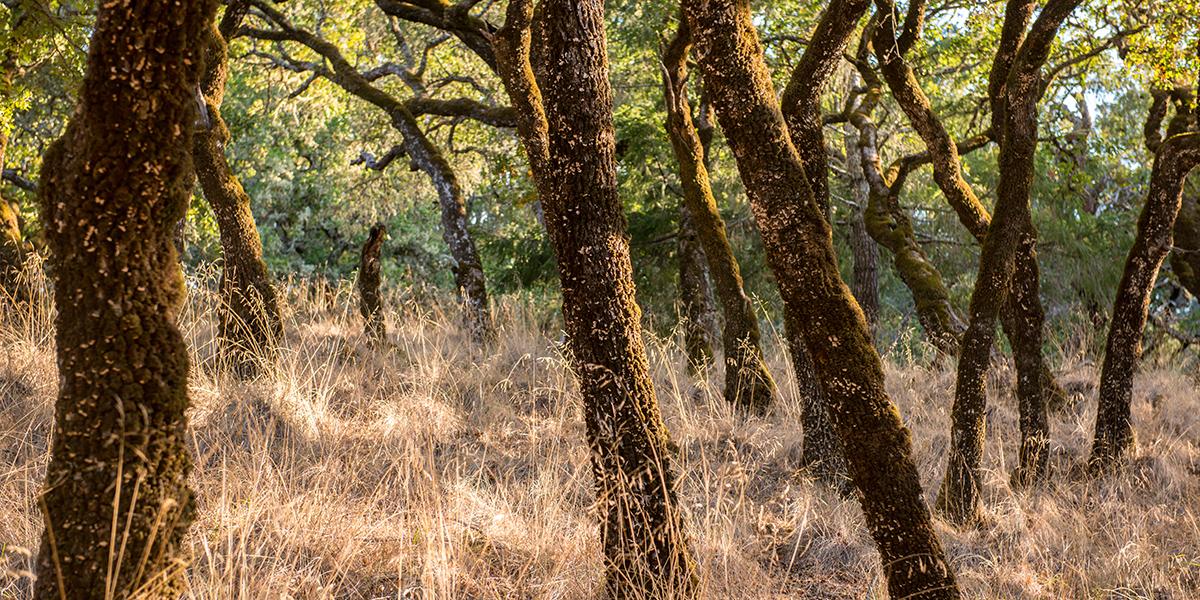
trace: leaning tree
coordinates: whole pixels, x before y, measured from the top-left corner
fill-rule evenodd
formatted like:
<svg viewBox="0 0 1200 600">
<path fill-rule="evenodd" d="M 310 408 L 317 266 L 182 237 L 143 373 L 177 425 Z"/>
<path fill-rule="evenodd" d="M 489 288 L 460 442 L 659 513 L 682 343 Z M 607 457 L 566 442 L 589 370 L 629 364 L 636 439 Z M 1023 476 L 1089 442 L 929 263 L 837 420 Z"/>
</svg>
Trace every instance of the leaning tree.
<svg viewBox="0 0 1200 600">
<path fill-rule="evenodd" d="M 997 318 L 1011 292 L 1016 318 L 1021 321 L 1013 335 L 1030 337 L 1022 343 L 1015 343 L 1018 362 L 1029 362 L 1041 354 L 1042 306 L 1037 296 L 1036 235 L 1030 207 L 1038 126 L 1037 105 L 1045 90 L 1042 70 L 1059 29 L 1081 0 L 1048 0 L 1030 26 L 1036 2 L 1032 0 L 1009 0 L 989 81 L 993 133 L 999 144 L 998 170 L 1000 177 L 995 208 L 982 249 L 976 283 L 970 302 L 968 327 L 962 339 L 953 407 L 949 458 L 936 506 L 949 520 L 961 524 L 976 522 L 980 515 L 981 462 L 983 454 L 986 399 L 986 383 Z M 1022 402 L 1040 402 L 1039 407 L 1022 409 L 1023 435 L 1022 453 L 1033 452 L 1036 456 L 1023 457 L 1021 463 L 1042 472 L 1048 451 L 1048 427 L 1045 405 L 1037 394 L 1019 392 Z M 1040 391 L 1042 373 L 1026 365 L 1019 374 L 1019 386 Z"/>
<path fill-rule="evenodd" d="M 1162 264 L 1172 248 L 1177 219 L 1181 211 L 1184 187 L 1187 177 L 1200 163 L 1200 132 L 1197 128 L 1194 101 L 1190 93 L 1180 90 L 1160 90 L 1153 93 L 1154 100 L 1144 129 L 1147 148 L 1155 154 L 1149 190 L 1139 218 L 1135 239 L 1128 253 L 1122 277 L 1117 290 L 1100 378 L 1099 401 L 1090 460 L 1094 470 L 1103 470 L 1120 463 L 1134 446 L 1131 412 L 1133 378 L 1142 349 L 1141 344 L 1151 296 Z M 1175 104 L 1175 114 L 1169 122 L 1164 136 L 1162 128 L 1168 104 Z"/>
<path fill-rule="evenodd" d="M 615 144 L 603 1 L 543 0 L 535 20 L 532 0 L 513 0 L 508 4 L 505 24 L 495 35 L 495 62 L 517 115 L 517 129 L 545 210 L 544 221 L 558 260 L 563 302 L 563 315 L 573 369 L 579 381 L 596 485 L 607 576 L 605 586 L 611 598 L 693 598 L 698 592 L 698 582 L 679 511 L 669 435 L 660 415 L 641 332 L 623 210 L 617 190 Z"/>
<path fill-rule="evenodd" d="M 959 598 L 956 583 L 922 496 L 919 474 L 913 461 L 909 433 L 884 389 L 884 374 L 863 315 L 839 273 L 828 220 L 814 190 L 813 180 L 826 175 L 808 170 L 822 167 L 804 161 L 784 120 L 763 55 L 748 0 L 684 0 L 685 13 L 697 40 L 697 53 L 705 85 L 734 154 L 763 239 L 768 261 L 777 278 L 787 321 L 811 352 L 816 374 L 828 396 L 829 413 L 846 452 L 849 473 L 858 492 L 868 528 L 880 552 L 892 597 Z M 865 1 L 851 7 L 830 5 L 812 39 L 818 51 L 838 57 L 852 28 L 838 17 L 846 13 L 856 20 L 865 12 Z M 821 85 L 824 62 L 807 71 L 810 85 Z"/>
<path fill-rule="evenodd" d="M 220 286 L 221 307 L 218 330 L 223 362 L 238 376 L 256 375 L 272 358 L 283 329 L 278 300 L 263 257 L 263 248 L 251 208 L 251 200 L 228 162 L 225 149 L 231 140 L 231 134 L 221 112 L 229 72 L 228 41 L 236 35 L 249 7 L 244 1 L 234 0 L 228 4 L 220 21 L 207 30 L 203 46 L 204 69 L 200 89 L 205 105 L 204 114 L 193 140 L 193 154 L 198 181 L 217 221 L 222 252 L 222 272 Z"/>
<path fill-rule="evenodd" d="M 767 368 L 762 349 L 760 329 L 752 302 L 744 287 L 740 266 L 735 256 L 709 180 L 708 162 L 710 150 L 692 116 L 692 107 L 687 95 L 688 71 L 687 61 L 692 42 L 686 21 L 681 20 L 676 33 L 667 45 L 662 57 L 665 101 L 667 116 L 665 127 L 677 160 L 686 216 L 702 248 L 724 316 L 723 337 L 725 376 L 724 397 L 730 404 L 763 413 L 777 394 L 775 383 Z"/>
</svg>

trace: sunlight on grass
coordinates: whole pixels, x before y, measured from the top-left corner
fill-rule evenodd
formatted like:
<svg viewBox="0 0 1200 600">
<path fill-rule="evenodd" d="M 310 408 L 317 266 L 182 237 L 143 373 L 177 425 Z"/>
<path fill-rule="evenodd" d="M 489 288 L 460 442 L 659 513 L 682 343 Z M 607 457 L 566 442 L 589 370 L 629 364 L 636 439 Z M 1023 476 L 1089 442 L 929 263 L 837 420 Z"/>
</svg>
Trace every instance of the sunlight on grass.
<svg viewBox="0 0 1200 600">
<path fill-rule="evenodd" d="M 557 348 L 558 330 L 544 330 L 551 307 L 502 299 L 496 310 L 502 329 L 497 346 L 486 353 L 474 348 L 453 307 L 393 298 L 388 348 L 365 339 L 348 288 L 313 297 L 299 279 L 284 285 L 287 332 L 279 364 L 270 375 L 248 383 L 226 378 L 213 370 L 215 301 L 211 273 L 192 277 L 189 302 L 180 319 L 192 349 L 192 437 L 199 516 L 191 531 L 190 599 L 341 598 L 592 598 L 600 585 L 601 563 L 578 393 Z M 940 530 L 968 598 L 1200 598 L 1200 402 L 1192 379 L 1175 369 L 1153 366 L 1137 380 L 1134 410 L 1141 454 L 1122 475 L 1099 481 L 1085 479 L 1082 464 L 1090 439 L 1096 366 L 1076 358 L 1063 368 L 1062 379 L 1079 400 L 1054 419 L 1052 484 L 1032 494 L 1017 493 L 1007 484 L 1019 437 L 1008 366 L 996 370 L 988 432 L 986 526 L 978 531 Z M 766 351 L 787 399 L 764 418 L 741 417 L 722 401 L 718 371 L 692 381 L 675 339 L 646 335 L 661 406 L 680 453 L 681 497 L 708 598 L 883 598 L 884 583 L 872 542 L 862 527 L 857 505 L 815 485 L 800 470 L 799 402 L 776 332 Z M 43 279 L 29 306 L 5 304 L 0 342 L 0 598 L 27 598 L 41 522 L 35 500 L 48 457 L 56 384 L 50 311 Z M 926 490 L 934 489 L 944 461 L 954 373 L 900 356 L 888 361 L 888 386 L 910 427 Z"/>
</svg>

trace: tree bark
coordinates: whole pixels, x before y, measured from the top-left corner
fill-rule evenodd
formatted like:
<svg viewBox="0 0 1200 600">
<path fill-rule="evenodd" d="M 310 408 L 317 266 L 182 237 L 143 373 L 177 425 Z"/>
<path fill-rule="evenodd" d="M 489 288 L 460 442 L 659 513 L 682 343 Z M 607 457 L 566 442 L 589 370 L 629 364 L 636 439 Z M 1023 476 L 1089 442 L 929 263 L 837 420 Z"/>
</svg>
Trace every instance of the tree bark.
<svg viewBox="0 0 1200 600">
<path fill-rule="evenodd" d="M 53 444 L 41 505 L 46 522 L 38 558 L 35 597 L 42 600 L 180 596 L 184 592 L 182 573 L 187 561 L 180 544 L 195 510 L 187 483 L 190 467 L 186 427 L 188 359 L 185 343 L 175 323 L 184 295 L 183 278 L 171 239 L 172 230 L 185 211 L 193 174 L 189 154 L 197 112 L 195 91 L 199 83 L 204 35 L 216 11 L 216 0 L 174 3 L 145 0 L 114 0 L 100 5 L 89 49 L 88 69 L 77 108 L 64 134 L 47 152 L 41 172 L 40 204 L 55 285 L 57 361 L 60 377 Z"/>
<path fill-rule="evenodd" d="M 789 138 L 800 159 L 814 199 L 827 221 L 831 218 L 831 207 L 829 195 L 827 149 L 824 137 L 820 98 L 850 38 L 870 0 L 834 0 L 823 11 L 809 43 L 793 71 L 781 99 L 781 108 Z M 831 425 L 826 391 L 815 370 L 815 365 L 794 320 L 785 317 L 786 336 L 799 389 L 805 394 L 802 400 L 804 433 L 803 462 L 822 480 L 836 487 L 845 487 L 847 469 L 842 447 Z"/>
<path fill-rule="evenodd" d="M 506 23 L 496 36 L 495 53 L 504 84 L 518 114 L 518 127 L 544 207 L 546 227 L 557 257 L 563 294 L 563 313 L 572 365 L 579 380 L 598 499 L 608 596 L 617 599 L 693 598 L 698 594 L 698 582 L 676 500 L 676 486 L 669 436 L 658 409 L 640 329 L 624 213 L 617 193 L 614 131 L 605 34 L 604 3 L 599 0 L 544 0 L 539 7 L 538 40 L 549 60 L 541 62 L 536 80 L 530 62 L 533 5 L 527 0 L 509 2 Z"/>
<path fill-rule="evenodd" d="M 840 62 L 849 39 L 870 4 L 870 0 L 832 0 L 822 13 L 810 41 L 792 73 L 781 97 L 781 107 L 791 142 L 801 158 L 814 197 L 828 218 L 830 210 L 828 179 L 828 163 L 821 109 L 821 95 L 835 68 Z"/>
<path fill-rule="evenodd" d="M 1036 237 L 1032 232 L 1018 248 L 1013 283 L 999 314 L 1003 328 L 1012 343 L 1018 378 L 1017 391 L 1022 439 L 1019 463 L 1013 481 L 1022 485 L 1034 484 L 1045 476 L 1049 450 L 1048 401 L 1058 402 L 1058 390 L 1042 356 L 1044 313 L 1038 294 L 1040 286 L 1035 247 Z M 874 42 L 881 72 L 898 103 L 925 144 L 931 159 L 934 179 L 960 220 L 977 241 L 983 244 L 991 223 L 991 217 L 963 176 L 958 148 L 933 110 L 899 47 L 894 17 L 884 16 L 874 32 Z M 879 0 L 886 16 L 894 13 L 894 4 L 889 0 Z"/>
<path fill-rule="evenodd" d="M 1108 469 L 1122 462 L 1133 448 L 1135 441 L 1130 416 L 1133 378 L 1142 349 L 1141 344 L 1151 295 L 1160 267 L 1172 247 L 1176 219 L 1181 207 L 1184 184 L 1189 173 L 1200 164 L 1200 133 L 1189 132 L 1173 136 L 1163 142 L 1156 153 L 1148 197 L 1139 218 L 1137 234 L 1127 257 L 1122 278 L 1117 291 L 1100 379 L 1099 405 L 1090 462 L 1095 470 Z"/>
<path fill-rule="evenodd" d="M 245 3 L 235 2 L 229 5 L 219 27 L 214 24 L 208 30 L 204 47 L 204 70 L 200 88 L 207 111 L 193 139 L 193 156 L 198 179 L 217 220 L 223 257 L 220 287 L 222 303 L 218 329 L 223 362 L 239 377 L 253 377 L 273 360 L 283 329 L 277 297 L 264 260 L 262 245 L 251 209 L 251 200 L 229 165 L 224 151 L 231 138 L 229 130 L 220 112 L 228 76 L 228 55 L 226 39 L 235 33 L 246 8 Z"/>
<path fill-rule="evenodd" d="M 850 216 L 849 239 L 853 255 L 853 277 L 851 285 L 852 292 L 863 311 L 872 335 L 872 339 L 877 339 L 880 313 L 878 273 L 879 247 L 867 229 L 866 216 L 870 198 L 870 188 L 863 169 L 861 156 L 858 147 L 858 134 L 852 126 L 846 126 L 845 131 L 846 181 L 850 189 L 854 203 L 853 211 Z"/>
<path fill-rule="evenodd" d="M 1171 267 L 1183 287 L 1195 297 L 1200 298 L 1200 205 L 1195 194 L 1185 193 L 1174 228 L 1174 249 L 1170 255 Z"/>
<path fill-rule="evenodd" d="M 848 151 L 860 166 L 865 179 L 867 195 L 864 210 L 864 225 L 866 232 L 892 255 L 893 266 L 912 296 L 916 313 L 928 343 L 942 356 L 957 355 L 958 341 L 965 326 L 950 299 L 949 291 L 940 272 L 930 259 L 917 239 L 911 220 L 900 204 L 899 197 L 910 172 L 931 160 L 929 153 L 906 156 L 894 162 L 885 171 L 878 147 L 878 131 L 872 117 L 883 94 L 883 81 L 868 61 L 871 52 L 873 32 L 879 28 L 884 14 L 893 14 L 893 10 L 882 10 L 875 13 L 864 29 L 854 61 L 865 86 L 856 105 L 848 103 L 844 118 L 859 131 L 856 147 Z M 901 38 L 892 43 L 901 54 L 911 47 L 919 33 L 924 14 L 924 2 L 911 2 Z"/>
<path fill-rule="evenodd" d="M 986 399 L 986 376 L 995 335 L 995 324 L 1017 272 L 1019 285 L 1013 291 L 1017 317 L 1024 320 L 1014 332 L 1034 338 L 1013 343 L 1015 348 L 1032 348 L 1035 341 L 1040 355 L 1041 327 L 1031 325 L 1040 315 L 1036 295 L 1036 276 L 1026 269 L 1036 261 L 1036 237 L 1030 206 L 1030 195 L 1034 174 L 1034 156 L 1037 144 L 1037 104 L 1041 96 L 1041 69 L 1060 25 L 1080 0 L 1049 0 L 1023 40 L 1016 47 L 1011 63 L 998 55 L 996 64 L 1012 64 L 1007 73 L 992 73 L 992 79 L 1003 78 L 1006 82 L 1000 87 L 1001 101 L 994 103 L 993 125 L 1000 139 L 999 166 L 1000 178 L 995 209 L 981 255 L 977 281 L 971 298 L 969 324 L 962 340 L 952 415 L 951 446 L 946 473 L 935 506 L 950 521 L 960 524 L 977 523 L 980 516 L 980 466 L 983 453 Z M 1046 426 L 1026 421 L 1025 415 L 1035 412 L 1023 406 L 1021 463 L 1044 471 L 1046 440 L 1029 434 L 1028 429 Z M 1018 350 L 1018 393 L 1023 402 L 1033 398 L 1028 389 L 1040 389 L 1041 373 L 1024 362 L 1032 358 Z M 1028 16 L 1027 0 L 1009 0 L 1003 31 L 1011 35 L 1023 35 Z M 1001 53 L 1013 46 L 1002 39 Z M 1033 472 L 1017 476 L 1026 481 L 1034 477 Z M 1027 456 L 1032 452 L 1042 456 Z"/>
<path fill-rule="evenodd" d="M 707 166 L 707 145 L 692 118 L 692 111 L 687 96 L 687 59 L 691 45 L 691 37 L 685 21 L 681 21 L 677 32 L 663 56 L 665 96 L 668 116 L 666 127 L 678 164 L 685 204 L 696 227 L 697 235 L 703 247 L 724 313 L 723 343 L 725 359 L 725 399 L 735 405 L 760 414 L 765 412 L 777 394 L 776 385 L 766 366 L 761 347 L 761 336 L 756 314 L 741 277 L 740 268 L 728 239 L 725 225 L 711 190 Z M 711 140 L 711 125 L 707 130 Z"/>
<path fill-rule="evenodd" d="M 362 247 L 357 282 L 360 299 L 359 310 L 365 321 L 365 334 L 374 341 L 381 342 L 386 340 L 386 326 L 381 291 L 381 259 L 382 249 L 386 236 L 386 229 L 381 223 L 370 228 L 368 239 Z"/>
<path fill-rule="evenodd" d="M 713 341 L 715 328 L 715 316 L 709 274 L 703 249 L 697 238 L 696 229 L 687 207 L 680 205 L 677 233 L 677 258 L 679 269 L 680 315 L 684 332 L 684 348 L 690 371 L 699 372 L 709 367 L 714 359 Z"/>
<path fill-rule="evenodd" d="M 403 110 L 393 112 L 393 126 L 402 133 L 408 155 L 430 178 L 438 194 L 440 207 L 443 239 L 449 248 L 454 262 L 452 269 L 459 295 L 466 311 L 468 328 L 473 338 L 480 344 L 487 344 L 495 339 L 495 329 L 492 321 L 482 262 L 467 223 L 467 203 L 456 174 L 441 152 L 420 129 L 411 113 Z"/>
<path fill-rule="evenodd" d="M 785 316 L 807 344 L 823 388 L 827 391 L 830 414 L 846 451 L 851 477 L 859 493 L 867 525 L 880 551 L 891 597 L 959 598 L 955 581 L 922 498 L 919 476 L 912 458 L 910 436 L 884 389 L 882 364 L 872 344 L 862 313 L 839 274 L 829 225 L 813 193 L 804 165 L 788 134 L 763 56 L 747 0 L 684 0 L 686 13 L 697 39 L 699 61 L 705 83 L 737 161 L 784 304 Z"/>
<path fill-rule="evenodd" d="M 877 146 L 877 129 L 870 117 L 881 93 L 878 82 L 872 83 L 868 76 L 868 94 L 849 118 L 858 130 L 858 150 L 862 167 L 869 189 L 868 201 L 865 212 L 865 227 L 874 240 L 890 251 L 896 271 L 912 295 L 918 319 L 930 344 L 943 355 L 954 355 L 958 349 L 958 341 L 964 326 L 950 299 L 949 291 L 940 273 L 918 242 L 910 219 L 899 203 L 899 192 L 903 183 L 896 174 L 890 177 L 884 173 Z"/>
</svg>

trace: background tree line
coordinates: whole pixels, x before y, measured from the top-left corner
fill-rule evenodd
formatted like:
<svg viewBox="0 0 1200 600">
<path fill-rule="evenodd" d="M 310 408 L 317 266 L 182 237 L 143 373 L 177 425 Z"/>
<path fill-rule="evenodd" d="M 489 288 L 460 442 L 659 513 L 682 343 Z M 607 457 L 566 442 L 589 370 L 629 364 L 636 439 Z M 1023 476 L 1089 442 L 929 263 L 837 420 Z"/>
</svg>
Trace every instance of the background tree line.
<svg viewBox="0 0 1200 600">
<path fill-rule="evenodd" d="M 767 412 L 779 393 L 762 359 L 761 327 L 781 327 L 804 402 L 805 461 L 821 480 L 858 498 L 894 597 L 958 598 L 954 574 L 931 523 L 934 514 L 964 528 L 979 523 L 988 374 L 998 353 L 1013 353 L 1022 438 L 1014 483 L 1033 488 L 1046 479 L 1051 412 L 1068 400 L 1053 371 L 1055 343 L 1084 326 L 1105 332 L 1098 415 L 1089 466 L 1095 477 L 1121 465 L 1133 449 L 1132 380 L 1148 322 L 1184 350 L 1194 341 L 1196 205 L 1187 177 L 1200 159 L 1195 106 L 1197 13 L 1191 4 L 1092 5 L 1075 0 L 970 4 L 849 0 L 757 6 L 742 0 L 609 4 L 594 0 L 450 4 L 442 0 L 321 3 L 231 0 L 217 18 L 214 0 L 165 5 L 129 0 L 105 4 L 8 2 L 3 79 L 7 183 L 21 191 L 5 207 L 4 270 L 11 295 L 22 294 L 15 275 L 26 253 L 46 254 L 55 285 L 61 387 L 38 586 L 42 598 L 82 590 L 173 590 L 178 584 L 178 542 L 190 519 L 185 430 L 187 360 L 172 320 L 183 293 L 179 264 L 222 260 L 220 347 L 232 374 L 246 378 L 270 368 L 281 326 L 270 273 L 336 279 L 358 270 L 369 334 L 386 340 L 375 295 L 379 281 L 429 282 L 456 296 L 475 343 L 485 349 L 497 334 L 488 296 L 519 291 L 562 298 L 561 325 L 582 395 L 607 567 L 606 590 L 614 597 L 690 597 L 698 582 L 677 503 L 670 436 L 658 412 L 641 327 L 682 328 L 695 370 L 723 357 L 726 400 L 750 412 Z M 958 370 L 946 470 L 932 513 L 925 504 L 907 429 L 886 391 L 879 348 L 903 343 Z M 104 537 L 121 520 L 136 560 L 104 566 Z M 112 504 L 84 501 L 116 488 Z"/>
</svg>

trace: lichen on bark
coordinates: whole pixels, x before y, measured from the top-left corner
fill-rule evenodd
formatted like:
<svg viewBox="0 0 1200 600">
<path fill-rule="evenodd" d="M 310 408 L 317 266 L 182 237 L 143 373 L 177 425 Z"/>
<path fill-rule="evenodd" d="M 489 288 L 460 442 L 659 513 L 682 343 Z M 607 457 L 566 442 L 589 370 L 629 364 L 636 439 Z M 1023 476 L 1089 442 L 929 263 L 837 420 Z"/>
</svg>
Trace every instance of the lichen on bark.
<svg viewBox="0 0 1200 600">
<path fill-rule="evenodd" d="M 970 302 L 968 327 L 962 339 L 952 411 L 951 442 L 947 467 L 935 506 L 944 517 L 957 524 L 979 523 L 981 515 L 981 467 L 984 445 L 987 375 L 997 319 L 1012 288 L 1019 333 L 1030 337 L 1015 344 L 1020 373 L 1018 393 L 1024 402 L 1042 402 L 1040 414 L 1024 406 L 1022 412 L 1038 421 L 1023 422 L 1022 466 L 1043 471 L 1049 442 L 1037 429 L 1046 431 L 1044 401 L 1028 394 L 1031 388 L 1041 389 L 1042 372 L 1028 367 L 1034 352 L 1040 355 L 1041 328 L 1030 325 L 1035 320 L 1040 323 L 1040 303 L 1037 299 L 1036 236 L 1030 205 L 1038 127 L 1037 106 L 1042 94 L 1041 71 L 1061 24 L 1079 4 L 1079 0 L 1049 0 L 1031 26 L 1027 25 L 1032 17 L 1032 0 L 1010 0 L 1007 6 L 1001 41 L 994 63 L 990 89 L 995 133 L 999 142 L 999 180 L 996 205 L 982 249 L 976 283 Z M 1029 481 L 1039 475 L 1032 471 L 1017 474 L 1018 481 Z"/>
<path fill-rule="evenodd" d="M 41 504 L 46 524 L 37 561 L 36 598 L 44 600 L 180 596 L 184 591 L 183 570 L 188 561 L 181 543 L 194 513 L 192 494 L 187 485 L 190 463 L 186 428 L 188 353 L 175 322 L 184 296 L 183 278 L 170 234 L 184 212 L 193 178 L 190 151 L 197 110 L 195 92 L 200 76 L 202 40 L 218 4 L 213 0 L 169 4 L 150 0 L 114 0 L 100 5 L 89 49 L 88 67 L 77 108 L 63 136 L 51 145 L 43 161 L 39 199 L 55 286 L 57 361 L 60 383 L 55 410 L 55 431 Z"/>
<path fill-rule="evenodd" d="M 505 24 L 496 35 L 495 51 L 499 73 L 518 116 L 518 134 L 525 149 L 544 208 L 544 222 L 557 258 L 563 297 L 563 315 L 571 364 L 580 385 L 586 431 L 595 481 L 606 577 L 605 593 L 614 600 L 693 598 L 699 594 L 699 581 L 677 502 L 673 452 L 652 385 L 636 300 L 624 212 L 617 192 L 614 132 L 603 1 L 543 0 L 535 23 L 532 1 L 514 0 L 508 4 Z M 534 29 L 544 53 L 536 78 L 530 58 Z"/>
<path fill-rule="evenodd" d="M 221 113 L 229 67 L 227 41 L 236 31 L 247 8 L 244 2 L 233 1 L 228 5 L 219 26 L 213 23 L 207 30 L 203 45 L 204 70 L 199 88 L 206 110 L 194 137 L 192 150 L 198 180 L 217 221 L 222 251 L 222 270 L 220 289 L 222 305 L 219 316 L 218 332 L 222 364 L 239 377 L 251 377 L 260 373 L 273 362 L 283 330 L 279 304 L 263 255 L 263 248 L 251 208 L 251 199 L 232 170 L 224 152 L 232 137 Z"/>
<path fill-rule="evenodd" d="M 815 197 L 803 162 L 788 134 L 765 61 L 747 0 L 684 0 L 685 12 L 697 40 L 697 55 L 706 86 L 737 161 L 784 304 L 785 317 L 803 340 L 813 359 L 815 371 L 827 395 L 830 416 L 842 443 L 868 528 L 880 552 L 891 597 L 959 598 L 956 582 L 923 499 L 908 432 L 884 388 L 882 364 L 872 344 L 864 317 L 838 272 L 830 225 Z"/>
<path fill-rule="evenodd" d="M 1180 229 L 1180 220 L 1192 217 L 1183 213 L 1185 186 L 1188 176 L 1200 163 L 1200 134 L 1194 130 L 1190 101 L 1180 102 L 1163 140 L 1159 129 L 1166 113 L 1161 100 L 1165 94 L 1156 94 L 1145 129 L 1147 145 L 1154 155 L 1149 191 L 1138 221 L 1137 233 L 1127 256 L 1124 269 L 1116 294 L 1101 372 L 1097 412 L 1090 461 L 1092 469 L 1100 473 L 1121 464 L 1135 447 L 1135 438 L 1131 417 L 1134 375 L 1142 352 L 1142 340 L 1152 292 L 1163 262 L 1176 244 L 1175 236 Z"/>
<path fill-rule="evenodd" d="M 776 385 L 766 365 L 762 349 L 760 329 L 752 302 L 745 290 L 739 265 L 728 239 L 725 224 L 713 195 L 709 179 L 707 145 L 699 127 L 692 117 L 692 108 L 687 96 L 687 59 L 692 43 L 687 23 L 682 19 L 663 56 L 664 92 L 668 115 L 666 129 L 677 161 L 685 205 L 705 254 L 724 316 L 723 339 L 725 374 L 724 397 L 730 403 L 756 413 L 764 413 L 777 395 Z M 711 141 L 711 125 L 704 118 L 699 125 L 706 126 Z"/>
</svg>

